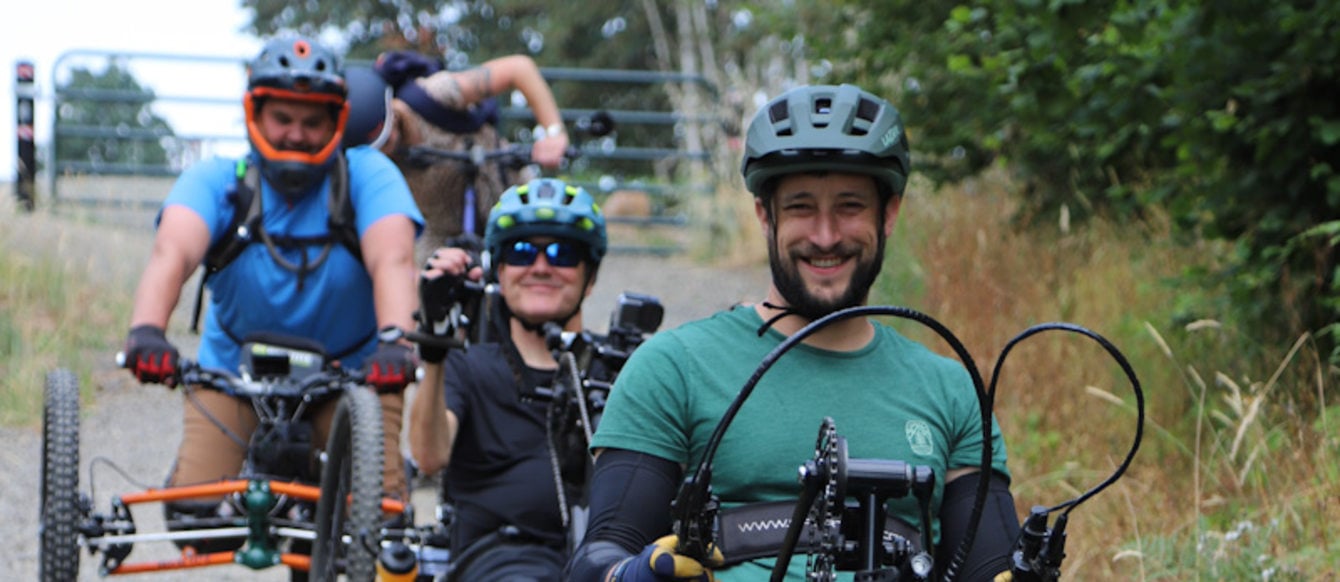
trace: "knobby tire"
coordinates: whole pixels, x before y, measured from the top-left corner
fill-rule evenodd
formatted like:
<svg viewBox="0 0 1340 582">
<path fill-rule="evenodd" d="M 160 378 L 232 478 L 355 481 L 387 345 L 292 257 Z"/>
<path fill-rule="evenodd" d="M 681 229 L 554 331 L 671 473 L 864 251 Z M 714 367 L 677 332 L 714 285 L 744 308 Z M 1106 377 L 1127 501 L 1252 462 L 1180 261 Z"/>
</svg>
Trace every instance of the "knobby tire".
<svg viewBox="0 0 1340 582">
<path fill-rule="evenodd" d="M 41 498 L 39 508 L 40 523 L 39 528 L 40 546 L 39 579 L 45 582 L 68 581 L 77 579 L 79 570 L 78 523 L 80 516 L 78 493 L 79 431 L 79 389 L 77 376 L 69 370 L 59 369 L 47 374 L 44 390 L 44 401 Z"/>
<path fill-rule="evenodd" d="M 379 531 L 381 516 L 383 453 L 382 417 L 379 400 L 371 390 L 355 388 L 346 392 L 340 399 L 330 432 L 320 483 L 320 496 L 316 510 L 316 537 L 312 563 L 312 581 L 334 581 L 341 571 L 350 582 L 371 582 L 375 576 L 375 565 L 380 546 Z"/>
</svg>

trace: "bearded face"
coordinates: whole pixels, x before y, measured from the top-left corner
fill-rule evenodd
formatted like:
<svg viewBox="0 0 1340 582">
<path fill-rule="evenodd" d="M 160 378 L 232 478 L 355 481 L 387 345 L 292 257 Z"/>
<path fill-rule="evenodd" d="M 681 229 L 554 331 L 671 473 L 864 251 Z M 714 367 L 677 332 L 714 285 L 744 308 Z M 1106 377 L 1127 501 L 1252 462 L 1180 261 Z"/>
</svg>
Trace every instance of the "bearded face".
<svg viewBox="0 0 1340 582">
<path fill-rule="evenodd" d="M 886 237 L 880 234 L 874 255 L 863 258 L 848 245 L 827 251 L 816 248 L 794 249 L 784 258 L 775 238 L 769 246 L 770 266 L 774 284 L 789 306 L 799 315 L 809 321 L 813 321 L 840 310 L 865 304 L 869 291 L 882 267 Z M 845 288 L 841 287 L 811 290 L 807 285 L 796 260 L 800 257 L 835 253 L 851 256 L 855 262 L 853 271 Z"/>
<path fill-rule="evenodd" d="M 781 177 L 769 202 L 773 205 L 770 217 L 760 202 L 759 213 L 769 233 L 769 255 L 774 287 L 792 310 L 811 321 L 839 310 L 864 304 L 883 263 L 885 243 L 897 210 L 897 200 L 882 205 L 875 181 L 863 174 L 829 173 L 825 174 L 798 174 Z"/>
</svg>

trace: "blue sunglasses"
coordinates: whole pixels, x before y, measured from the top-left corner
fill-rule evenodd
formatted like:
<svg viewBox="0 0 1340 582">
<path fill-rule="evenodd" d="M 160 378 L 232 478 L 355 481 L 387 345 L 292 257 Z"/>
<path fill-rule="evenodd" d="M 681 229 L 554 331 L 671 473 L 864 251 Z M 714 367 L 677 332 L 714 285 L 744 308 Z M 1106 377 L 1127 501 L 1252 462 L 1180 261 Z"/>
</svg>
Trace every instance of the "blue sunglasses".
<svg viewBox="0 0 1340 582">
<path fill-rule="evenodd" d="M 585 247 L 579 243 L 564 241 L 554 241 L 543 246 L 543 252 L 548 264 L 554 267 L 575 267 L 585 258 Z M 525 267 L 534 264 L 541 250 L 540 245 L 524 240 L 517 240 L 504 247 L 502 254 L 502 259 L 505 264 L 520 267 Z"/>
</svg>

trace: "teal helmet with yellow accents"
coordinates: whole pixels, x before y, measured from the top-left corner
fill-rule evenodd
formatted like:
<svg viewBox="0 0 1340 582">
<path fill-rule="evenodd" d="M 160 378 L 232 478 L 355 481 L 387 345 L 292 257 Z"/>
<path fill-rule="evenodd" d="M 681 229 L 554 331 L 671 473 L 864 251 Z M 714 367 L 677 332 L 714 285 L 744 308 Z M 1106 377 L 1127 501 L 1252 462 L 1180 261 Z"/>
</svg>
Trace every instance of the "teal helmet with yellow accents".
<svg viewBox="0 0 1340 582">
<path fill-rule="evenodd" d="M 516 240 L 530 237 L 543 236 L 576 241 L 584 244 L 588 252 L 588 258 L 592 272 L 598 267 L 608 248 L 605 219 L 593 197 L 582 187 L 569 184 L 559 179 L 542 178 L 506 189 L 490 212 L 485 230 L 484 245 L 486 251 L 493 259 L 489 261 L 491 271 L 496 269 L 496 259 L 505 245 Z"/>
</svg>

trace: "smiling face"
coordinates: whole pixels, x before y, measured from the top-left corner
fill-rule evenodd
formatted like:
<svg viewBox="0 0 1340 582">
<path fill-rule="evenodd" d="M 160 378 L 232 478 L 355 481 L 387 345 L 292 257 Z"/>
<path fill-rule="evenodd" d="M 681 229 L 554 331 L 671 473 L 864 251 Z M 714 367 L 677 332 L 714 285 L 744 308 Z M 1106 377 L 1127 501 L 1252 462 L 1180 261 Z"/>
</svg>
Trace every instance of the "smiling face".
<svg viewBox="0 0 1340 582">
<path fill-rule="evenodd" d="M 324 104 L 294 100 L 271 98 L 261 106 L 257 120 L 257 126 L 261 135 L 274 150 L 299 152 L 314 154 L 323 149 L 334 137 L 337 126 L 328 106 Z"/>
<path fill-rule="evenodd" d="M 901 198 L 895 197 L 882 207 L 875 179 L 863 174 L 837 173 L 810 174 L 789 174 L 779 178 L 772 196 L 756 200 L 756 212 L 769 239 L 769 253 L 774 289 L 790 308 L 809 321 L 841 309 L 863 304 L 883 262 L 885 241 L 892 230 Z M 771 219 L 764 200 L 771 205 Z"/>
<path fill-rule="evenodd" d="M 584 259 L 574 266 L 566 267 L 554 266 L 544 252 L 535 253 L 534 262 L 528 265 L 516 265 L 508 262 L 509 245 L 504 245 L 503 254 L 498 267 L 498 277 L 501 294 L 512 314 L 523 321 L 534 325 L 566 319 L 579 309 L 581 303 L 590 292 L 592 286 L 587 284 L 587 272 L 590 267 L 589 261 Z M 531 237 L 523 239 L 542 249 L 558 239 L 550 237 Z"/>
</svg>

